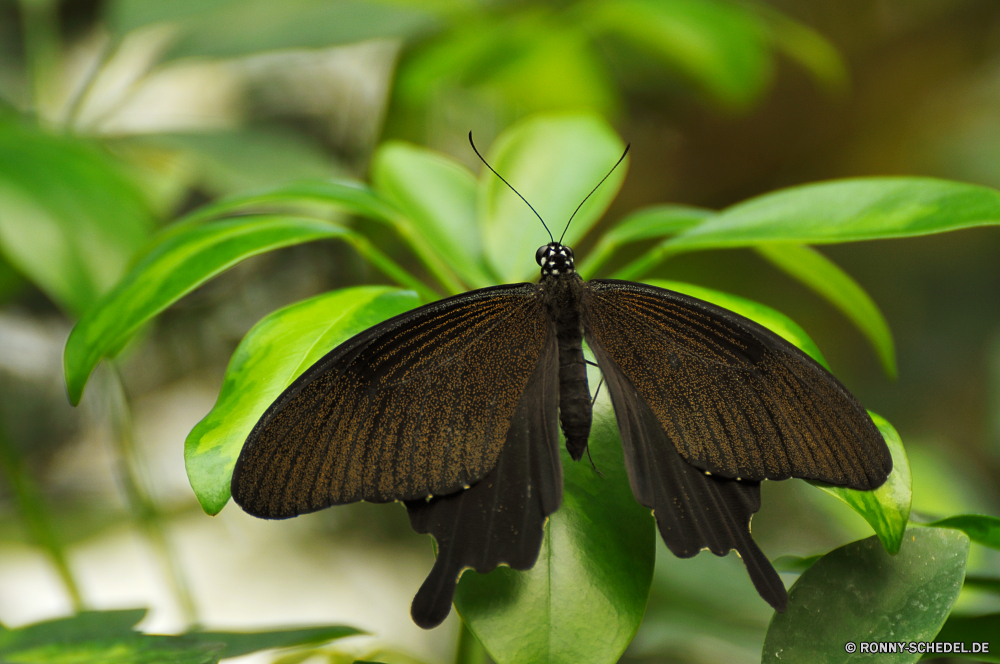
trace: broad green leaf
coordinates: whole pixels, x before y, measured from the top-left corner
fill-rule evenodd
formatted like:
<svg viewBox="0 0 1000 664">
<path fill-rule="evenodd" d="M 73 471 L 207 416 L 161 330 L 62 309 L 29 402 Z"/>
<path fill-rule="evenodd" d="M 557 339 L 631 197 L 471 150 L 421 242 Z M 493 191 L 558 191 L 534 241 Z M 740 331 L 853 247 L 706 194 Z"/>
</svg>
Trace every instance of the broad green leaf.
<svg viewBox="0 0 1000 664">
<path fill-rule="evenodd" d="M 89 310 L 73 329 L 67 342 L 64 360 L 69 397 L 72 403 L 78 403 L 90 374 L 102 358 L 114 356 L 143 324 L 198 286 L 248 257 L 280 248 L 320 239 L 336 238 L 356 241 L 351 230 L 320 220 L 278 216 L 260 216 L 241 218 L 188 228 L 178 233 L 169 234 L 144 256 L 107 296 Z"/>
<path fill-rule="evenodd" d="M 228 658 L 268 649 L 320 643 L 364 633 L 352 627 L 332 625 L 307 628 L 244 632 L 192 632 L 175 636 L 149 635 L 134 631 L 134 626 L 147 614 L 145 609 L 110 611 L 86 611 L 73 616 L 37 623 L 13 630 L 0 627 L 0 658 L 4 663 L 45 664 L 74 664 L 78 662 L 99 662 L 103 664 L 205 664 L 217 662 L 220 657 Z"/>
<path fill-rule="evenodd" d="M 186 639 L 207 644 L 225 644 L 224 648 L 218 655 L 223 658 L 235 657 L 264 650 L 294 646 L 316 644 L 366 633 L 353 627 L 332 625 L 308 628 L 246 632 L 207 632 L 195 631 L 181 635 Z"/>
<path fill-rule="evenodd" d="M 182 637 L 132 634 L 113 640 L 90 639 L 66 643 L 50 643 L 23 650 L 19 649 L 2 654 L 4 664 L 73 664 L 97 662 L 105 664 L 214 664 L 219 661 L 219 654 L 223 647 L 221 643 L 201 643 Z"/>
<path fill-rule="evenodd" d="M 94 611 L 84 611 L 72 616 L 54 619 L 32 624 L 16 629 L 7 629 L 0 626 L 0 654 L 14 648 L 24 649 L 52 642 L 68 642 L 89 639 L 110 639 L 133 634 L 133 629 L 146 615 L 147 609 L 128 609 L 126 610 Z"/>
<path fill-rule="evenodd" d="M 925 524 L 929 526 L 958 529 L 965 532 L 973 542 L 996 549 L 1000 549 L 1000 518 L 992 516 L 969 514 L 950 517 Z"/>
<path fill-rule="evenodd" d="M 181 233 L 189 226 L 198 224 L 210 219 L 247 211 L 274 208 L 302 207 L 316 204 L 327 205 L 392 226 L 411 247 L 424 263 L 430 272 L 452 293 L 458 293 L 464 290 L 443 258 L 436 253 L 411 220 L 363 183 L 345 180 L 315 181 L 294 183 L 237 196 L 229 197 L 202 207 L 176 222 L 167 232 Z M 415 282 L 406 284 L 414 288 L 428 299 L 435 299 L 433 292 Z"/>
<path fill-rule="evenodd" d="M 597 116 L 588 114 L 555 114 L 536 116 L 515 125 L 499 136 L 487 155 L 488 162 L 528 201 L 545 221 L 557 241 L 572 213 L 622 156 L 625 146 L 609 125 Z M 548 234 L 525 203 L 485 167 L 480 171 L 478 209 L 487 259 L 502 283 L 521 281 L 539 274 L 534 257 L 538 247 L 549 242 Z M 623 162 L 580 208 L 566 233 L 564 242 L 572 246 L 594 225 L 614 198 L 624 178 L 627 164 Z"/>
<path fill-rule="evenodd" d="M 236 213 L 281 207 L 321 204 L 330 205 L 347 212 L 385 223 L 396 224 L 402 214 L 383 200 L 364 183 L 348 180 L 327 181 L 309 181 L 286 184 L 257 191 L 225 197 L 201 207 L 180 219 L 165 230 L 180 229 L 211 219 L 219 218 Z"/>
<path fill-rule="evenodd" d="M 737 108 L 745 108 L 758 99 L 771 80 L 773 65 L 760 19 L 738 5 L 714 0 L 605 0 L 590 4 L 591 16 L 586 24 L 592 30 L 611 34 L 649 52 L 669 67 L 680 71 L 694 81 L 719 102 Z"/>
<path fill-rule="evenodd" d="M 790 590 L 788 607 L 785 613 L 774 615 L 766 635 L 761 664 L 784 662 L 816 662 L 833 663 L 864 660 L 901 664 L 918 661 L 920 653 L 881 654 L 878 658 L 866 658 L 862 649 L 872 642 L 931 641 L 941 628 L 961 590 L 969 548 L 969 539 L 961 532 L 945 529 L 913 528 L 907 531 L 898 555 L 890 556 L 875 537 L 850 543 L 827 554 L 802 574 Z M 855 643 L 858 652 L 851 654 L 844 646 L 849 643 Z"/>
<path fill-rule="evenodd" d="M 45 134 L 38 130 L 11 123 L 0 122 L 0 255 L 35 284 L 62 308 L 75 316 L 81 313 L 111 287 L 121 275 L 133 253 L 145 243 L 154 225 L 150 210 L 136 187 L 109 156 L 96 146 L 73 138 Z"/>
<path fill-rule="evenodd" d="M 461 578 L 455 600 L 460 615 L 497 664 L 544 662 L 551 664 L 587 662 L 617 662 L 642 621 L 653 571 L 655 525 L 648 509 L 635 503 L 624 468 L 621 447 L 613 417 L 596 417 L 589 447 L 602 478 L 586 460 L 574 463 L 563 449 L 564 493 L 562 507 L 549 517 L 538 561 L 531 570 L 521 572 L 502 567 L 484 576 L 468 570 Z"/>
<path fill-rule="evenodd" d="M 648 280 L 644 282 L 654 286 L 682 293 L 725 308 L 754 321 L 764 326 L 801 350 L 828 369 L 827 362 L 814 342 L 800 326 L 787 316 L 771 308 L 748 299 L 718 291 L 686 283 L 666 280 Z"/>
<path fill-rule="evenodd" d="M 981 186 L 924 177 L 873 177 L 841 180 L 798 186 L 763 195 L 725 209 L 716 216 L 670 240 L 665 247 L 670 251 L 746 246 L 770 242 L 790 242 L 808 244 L 819 244 L 878 239 L 909 237 L 1000 223 L 1000 191 Z"/>
<path fill-rule="evenodd" d="M 815 486 L 843 501 L 862 516 L 869 523 L 887 551 L 892 554 L 899 551 L 909 517 L 911 498 L 911 478 L 908 460 L 899 435 L 890 423 L 880 416 L 869 411 L 873 421 L 883 436 L 892 456 L 893 468 L 885 483 L 875 491 L 862 491 L 810 482 Z"/>
<path fill-rule="evenodd" d="M 585 280 L 591 278 L 622 245 L 648 239 L 669 237 L 693 227 L 715 213 L 714 211 L 690 206 L 662 204 L 641 209 L 629 215 L 619 222 L 600 238 L 597 244 L 578 267 L 578 271 Z"/>
<path fill-rule="evenodd" d="M 876 351 L 886 373 L 891 378 L 896 378 L 896 362 L 893 338 L 887 322 L 874 302 L 858 283 L 834 263 L 817 251 L 807 246 L 795 244 L 762 244 L 754 247 L 763 257 L 828 300 L 853 322 L 866 337 Z"/>
<path fill-rule="evenodd" d="M 373 156 L 371 175 L 374 187 L 383 198 L 389 200 L 413 222 L 415 229 L 458 276 L 475 289 L 495 283 L 485 265 L 476 217 L 477 182 L 475 176 L 464 166 L 439 153 L 402 142 L 389 142 L 381 146 Z"/>
<path fill-rule="evenodd" d="M 925 655 L 922 659 L 931 659 L 944 657 L 973 660 L 977 662 L 1000 663 L 1000 647 L 997 647 L 997 636 L 1000 632 L 1000 612 L 981 616 L 950 616 L 934 639 L 935 647 L 945 651 L 950 647 L 951 652 L 943 652 Z M 970 652 L 955 652 L 955 643 L 960 644 L 960 648 Z M 988 644 L 984 650 L 983 644 Z"/>
<path fill-rule="evenodd" d="M 420 302 L 415 293 L 381 286 L 363 286 L 335 291 L 314 297 L 278 310 L 258 322 L 245 336 L 231 357 L 217 403 L 188 435 L 185 445 L 185 461 L 190 483 L 205 512 L 212 515 L 217 514 L 229 500 L 232 471 L 246 438 L 268 406 L 302 373 L 340 343 L 373 325 L 417 306 Z"/>
<path fill-rule="evenodd" d="M 284 2 L 269 0 L 214 0 L 204 3 L 183 1 L 165 3 L 154 0 L 116 0 L 109 9 L 110 24 L 119 33 L 156 22 L 171 21 L 178 29 L 178 38 L 167 57 L 230 57 L 280 49 L 320 48 L 372 39 L 405 36 L 433 27 L 433 17 L 415 8 L 402 7 L 398 3 L 351 0 L 332 2 L 324 0 L 291 0 Z M 238 17 L 240 29 L 234 29 L 233 18 Z"/>
</svg>

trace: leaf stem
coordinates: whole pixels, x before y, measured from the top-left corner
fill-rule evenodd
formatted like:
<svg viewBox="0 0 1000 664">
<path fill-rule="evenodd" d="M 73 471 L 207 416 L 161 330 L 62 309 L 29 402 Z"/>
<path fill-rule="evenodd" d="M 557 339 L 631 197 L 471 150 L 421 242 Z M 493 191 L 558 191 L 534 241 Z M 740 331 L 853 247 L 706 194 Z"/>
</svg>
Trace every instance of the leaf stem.
<svg viewBox="0 0 1000 664">
<path fill-rule="evenodd" d="M 364 237 L 357 234 L 352 234 L 343 238 L 348 242 L 363 256 L 382 272 L 401 285 L 415 290 L 422 299 L 429 302 L 439 299 L 439 295 L 378 249 Z"/>
<path fill-rule="evenodd" d="M 79 588 L 68 564 L 66 553 L 62 543 L 56 532 L 49 509 L 38 486 L 33 479 L 25 459 L 11 442 L 0 424 L 0 464 L 12 490 L 21 517 L 28 531 L 29 537 L 32 542 L 46 551 L 56 569 L 71 600 L 75 612 L 83 611 L 84 605 Z"/>
<path fill-rule="evenodd" d="M 56 3 L 52 0 L 20 0 L 19 4 L 21 16 L 26 60 L 31 86 L 31 104 L 39 118 L 47 117 L 54 109 L 61 48 Z"/>
<path fill-rule="evenodd" d="M 455 664 L 483 664 L 487 661 L 485 649 L 479 641 L 472 633 L 467 626 L 462 620 L 460 631 L 456 655 Z"/>
<path fill-rule="evenodd" d="M 182 566 L 173 545 L 165 531 L 163 515 L 149 493 L 142 460 L 135 445 L 130 403 L 117 364 L 108 361 L 108 405 L 119 464 L 118 478 L 136 524 L 143 533 L 159 558 L 186 622 L 197 624 L 197 609 L 182 570 Z"/>
</svg>

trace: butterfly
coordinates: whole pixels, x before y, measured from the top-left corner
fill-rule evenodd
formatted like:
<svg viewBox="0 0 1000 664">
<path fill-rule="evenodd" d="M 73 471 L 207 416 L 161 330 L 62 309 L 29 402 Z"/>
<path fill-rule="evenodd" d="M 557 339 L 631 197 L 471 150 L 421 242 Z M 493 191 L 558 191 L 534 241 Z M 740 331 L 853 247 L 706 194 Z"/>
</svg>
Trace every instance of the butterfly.
<svg viewBox="0 0 1000 664">
<path fill-rule="evenodd" d="M 518 570 L 531 569 L 537 560 L 547 516 L 558 510 L 562 496 L 559 427 L 572 460 L 579 461 L 587 449 L 593 406 L 582 342 L 590 348 L 607 386 L 621 436 L 627 473 L 636 501 L 651 509 L 665 544 L 678 557 L 691 557 L 706 548 L 718 556 L 737 550 L 759 595 L 780 613 L 788 605 L 784 584 L 750 534 L 750 519 L 760 507 L 760 482 L 798 477 L 866 491 L 882 485 L 893 468 L 889 450 L 866 410 L 833 375 L 793 345 L 764 327 L 731 311 L 680 293 L 635 282 L 606 279 L 583 280 L 575 271 L 573 250 L 550 236 L 550 242 L 537 249 L 540 281 L 483 288 L 428 304 L 373 326 L 336 347 L 296 379 L 263 414 L 243 445 L 232 478 L 232 497 L 248 514 L 276 520 L 355 501 L 404 502 L 414 531 L 436 538 L 438 559 L 410 605 L 414 622 L 425 629 L 439 625 L 449 614 L 458 579 L 466 568 L 485 574 L 502 564 Z M 491 171 L 520 196 L 482 157 Z"/>
</svg>

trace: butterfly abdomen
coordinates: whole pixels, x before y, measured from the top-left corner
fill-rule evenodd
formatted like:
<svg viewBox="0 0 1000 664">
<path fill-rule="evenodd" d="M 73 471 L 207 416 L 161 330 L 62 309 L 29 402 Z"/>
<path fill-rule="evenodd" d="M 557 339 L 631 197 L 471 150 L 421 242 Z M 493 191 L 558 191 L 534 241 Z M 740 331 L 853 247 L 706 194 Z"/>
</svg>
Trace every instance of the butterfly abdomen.
<svg viewBox="0 0 1000 664">
<path fill-rule="evenodd" d="M 586 364 L 582 350 L 583 328 L 581 301 L 583 292 L 582 279 L 574 272 L 544 279 L 542 287 L 548 306 L 555 324 L 559 358 L 559 402 L 560 420 L 568 451 L 574 460 L 579 460 L 586 449 L 592 422 L 592 408 L 587 376 Z"/>
</svg>

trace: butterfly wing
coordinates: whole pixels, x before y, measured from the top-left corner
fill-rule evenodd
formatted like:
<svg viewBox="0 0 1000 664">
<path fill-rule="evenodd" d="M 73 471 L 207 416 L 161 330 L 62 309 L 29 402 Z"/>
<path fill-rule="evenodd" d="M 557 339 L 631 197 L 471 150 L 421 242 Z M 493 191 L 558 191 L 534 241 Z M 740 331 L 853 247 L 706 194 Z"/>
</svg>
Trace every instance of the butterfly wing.
<svg viewBox="0 0 1000 664">
<path fill-rule="evenodd" d="M 464 569 L 470 568 L 485 574 L 501 564 L 520 570 L 533 568 L 539 551 L 546 517 L 559 507 L 562 491 L 562 473 L 559 458 L 559 428 L 557 415 L 559 402 L 558 361 L 554 337 L 542 354 L 515 410 L 503 449 L 496 466 L 479 482 L 470 488 L 451 495 L 406 502 L 412 526 L 416 532 L 433 534 L 438 544 L 438 554 L 434 567 L 414 599 L 411 610 L 414 622 L 421 627 L 430 628 L 440 624 L 449 612 L 458 578 Z"/>
<path fill-rule="evenodd" d="M 589 341 L 603 373 L 612 401 L 622 439 L 626 467 L 634 495 L 639 503 L 653 509 L 660 533 L 668 547 L 677 557 L 690 558 L 705 548 L 720 556 L 733 549 L 739 553 L 759 594 L 780 612 L 787 606 L 787 594 L 779 576 L 751 537 L 749 520 L 760 507 L 760 482 L 746 480 L 740 481 L 710 476 L 684 461 L 648 404 L 636 394 L 634 387 L 600 344 Z"/>
<path fill-rule="evenodd" d="M 263 518 L 285 518 L 339 504 L 358 501 L 385 502 L 453 493 L 480 480 L 496 466 L 521 398 L 541 356 L 555 344 L 553 328 L 534 284 L 516 284 L 477 290 L 421 307 L 374 326 L 335 348 L 297 379 L 262 416 L 242 448 L 232 479 L 232 495 L 245 511 Z"/>
<path fill-rule="evenodd" d="M 723 477 L 756 480 L 800 477 L 858 489 L 874 489 L 884 482 L 892 468 L 891 456 L 881 435 L 860 403 L 825 369 L 775 333 L 735 313 L 676 292 L 632 282 L 609 280 L 588 281 L 585 293 L 586 339 L 600 359 L 602 354 L 623 376 L 622 390 L 644 401 L 676 450 L 693 466 Z"/>
</svg>

